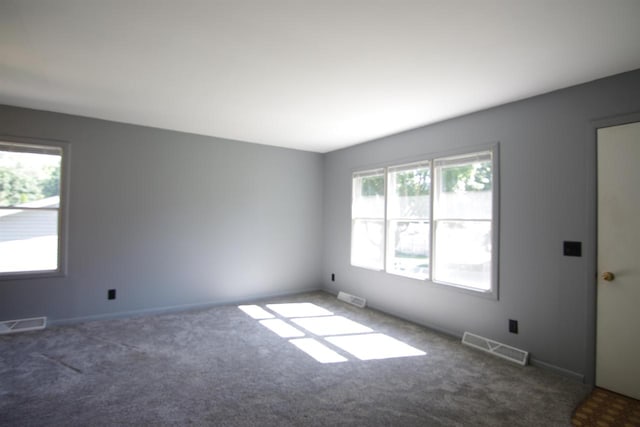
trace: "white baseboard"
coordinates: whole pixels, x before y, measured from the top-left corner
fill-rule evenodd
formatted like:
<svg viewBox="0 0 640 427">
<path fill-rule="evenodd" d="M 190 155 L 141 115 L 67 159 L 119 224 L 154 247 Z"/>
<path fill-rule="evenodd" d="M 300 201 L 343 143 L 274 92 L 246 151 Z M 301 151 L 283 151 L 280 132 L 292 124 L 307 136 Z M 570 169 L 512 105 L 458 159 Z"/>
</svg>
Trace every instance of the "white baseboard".
<svg viewBox="0 0 640 427">
<path fill-rule="evenodd" d="M 199 303 L 175 305 L 135 310 L 116 312 L 70 318 L 54 319 L 49 319 L 49 325 L 56 326 L 72 324 L 93 321 L 145 316 L 157 314 L 171 313 L 226 305 L 239 304 L 264 299 L 290 296 L 309 292 L 322 291 L 320 287 L 303 289 L 292 292 L 278 292 L 272 293 L 256 294 L 240 298 L 218 300 Z"/>
<path fill-rule="evenodd" d="M 534 358 L 530 358 L 529 362 L 531 365 L 550 370 L 558 374 L 578 381 L 584 383 L 585 381 L 585 375 L 563 368 L 557 366 Z"/>
</svg>

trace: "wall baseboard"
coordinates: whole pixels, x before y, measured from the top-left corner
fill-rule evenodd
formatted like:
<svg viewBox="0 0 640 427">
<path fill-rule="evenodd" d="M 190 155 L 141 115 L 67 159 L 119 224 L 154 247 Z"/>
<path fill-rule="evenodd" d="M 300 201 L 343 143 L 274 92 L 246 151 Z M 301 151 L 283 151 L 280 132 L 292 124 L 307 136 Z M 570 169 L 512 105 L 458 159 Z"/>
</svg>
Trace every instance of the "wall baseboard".
<svg viewBox="0 0 640 427">
<path fill-rule="evenodd" d="M 245 297 L 234 299 L 228 299 L 189 304 L 142 309 L 93 315 L 59 319 L 49 319 L 49 325 L 54 326 L 59 326 L 92 321 L 117 319 L 133 317 L 137 317 L 194 310 L 226 305 L 239 304 L 264 299 L 291 296 L 309 292 L 315 292 L 323 290 L 319 287 L 303 289 L 292 292 L 281 292 L 260 294 L 256 294 Z"/>
<path fill-rule="evenodd" d="M 387 311 L 374 305 L 369 304 L 367 308 L 384 313 L 385 314 L 402 320 L 407 321 L 426 328 L 438 333 L 460 340 L 462 339 L 463 334 L 459 332 L 436 326 L 430 325 L 412 318 L 405 316 L 400 313 Z M 529 364 L 543 369 L 548 370 L 560 375 L 577 381 L 582 383 L 586 383 L 584 374 L 572 371 L 540 360 L 530 356 L 529 359 Z M 324 288 L 323 291 L 333 295 L 337 296 L 337 292 L 329 288 Z"/>
<path fill-rule="evenodd" d="M 245 303 L 265 299 L 292 296 L 310 292 L 323 292 L 337 296 L 337 293 L 322 287 L 315 287 L 291 292 L 281 292 L 260 294 L 256 294 L 241 298 L 212 301 L 203 303 L 187 304 L 128 311 L 61 319 L 51 320 L 48 321 L 49 325 L 54 326 L 59 326 L 92 321 L 103 320 L 118 319 L 132 317 L 136 317 L 201 309 L 219 306 Z M 580 382 L 585 382 L 585 375 L 569 370 L 554 365 L 531 357 L 529 360 L 530 365 L 545 369 Z M 461 339 L 462 334 L 441 328 L 432 326 L 419 322 L 414 319 L 409 319 L 397 313 L 391 313 L 374 306 L 369 306 L 368 308 L 421 326 L 442 334 L 458 339 Z"/>
<path fill-rule="evenodd" d="M 535 366 L 552 371 L 562 376 L 570 378 L 575 380 L 579 382 L 585 383 L 585 375 L 563 368 L 557 366 L 531 357 L 529 361 L 531 365 Z"/>
</svg>

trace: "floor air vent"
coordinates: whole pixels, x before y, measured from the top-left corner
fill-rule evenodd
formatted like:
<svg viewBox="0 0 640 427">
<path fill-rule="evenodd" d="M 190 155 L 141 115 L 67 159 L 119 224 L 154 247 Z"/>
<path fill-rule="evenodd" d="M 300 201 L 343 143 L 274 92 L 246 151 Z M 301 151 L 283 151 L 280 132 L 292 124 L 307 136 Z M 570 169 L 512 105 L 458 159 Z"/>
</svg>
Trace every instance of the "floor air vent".
<svg viewBox="0 0 640 427">
<path fill-rule="evenodd" d="M 5 334 L 12 333 L 35 330 L 44 329 L 46 326 L 46 317 L 39 317 L 35 318 L 32 318 L 15 320 L 3 321 L 0 322 L 0 334 Z"/>
<path fill-rule="evenodd" d="M 356 296 L 343 292 L 339 292 L 338 297 L 339 300 L 343 301 L 358 307 L 363 309 L 366 305 L 366 299 L 361 297 Z"/>
<path fill-rule="evenodd" d="M 462 339 L 462 343 L 487 352 L 519 364 L 523 366 L 527 364 L 528 358 L 528 352 L 485 338 L 468 332 L 465 332 Z"/>
</svg>

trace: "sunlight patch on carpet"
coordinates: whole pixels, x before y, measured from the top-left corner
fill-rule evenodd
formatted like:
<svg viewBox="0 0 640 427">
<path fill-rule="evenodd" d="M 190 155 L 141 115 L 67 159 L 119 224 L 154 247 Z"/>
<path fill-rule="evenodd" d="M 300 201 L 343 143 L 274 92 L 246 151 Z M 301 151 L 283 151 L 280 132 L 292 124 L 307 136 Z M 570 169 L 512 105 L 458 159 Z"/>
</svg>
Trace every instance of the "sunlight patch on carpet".
<svg viewBox="0 0 640 427">
<path fill-rule="evenodd" d="M 243 312 L 280 337 L 285 338 L 297 348 L 320 363 L 335 363 L 359 360 L 363 361 L 403 357 L 424 356 L 426 353 L 399 340 L 378 332 L 367 326 L 343 316 L 337 315 L 327 309 L 312 303 L 304 302 L 302 303 L 287 303 L 259 305 L 241 305 L 237 307 Z"/>
<path fill-rule="evenodd" d="M 312 338 L 300 338 L 288 341 L 320 363 L 336 363 L 349 361 L 347 359 L 316 340 Z"/>
<path fill-rule="evenodd" d="M 254 319 L 258 320 L 263 319 L 268 319 L 275 318 L 275 316 L 265 310 L 261 307 L 257 305 L 241 305 L 237 307 Z"/>
<path fill-rule="evenodd" d="M 301 331 L 280 319 L 268 319 L 266 320 L 261 320 L 259 323 L 278 335 L 283 338 L 304 337 L 305 333 Z"/>
<path fill-rule="evenodd" d="M 322 336 L 354 334 L 374 332 L 371 328 L 341 316 L 313 317 L 308 318 L 292 319 L 292 322 L 316 335 Z"/>
<path fill-rule="evenodd" d="M 387 335 L 379 333 L 370 334 L 330 337 L 326 338 L 330 343 L 346 351 L 361 360 L 367 360 L 382 359 L 402 357 L 421 356 L 426 355 L 426 353 Z"/>
<path fill-rule="evenodd" d="M 286 318 L 314 317 L 319 316 L 329 316 L 334 314 L 332 312 L 312 303 L 285 303 L 281 304 L 267 304 L 267 308 Z"/>
</svg>

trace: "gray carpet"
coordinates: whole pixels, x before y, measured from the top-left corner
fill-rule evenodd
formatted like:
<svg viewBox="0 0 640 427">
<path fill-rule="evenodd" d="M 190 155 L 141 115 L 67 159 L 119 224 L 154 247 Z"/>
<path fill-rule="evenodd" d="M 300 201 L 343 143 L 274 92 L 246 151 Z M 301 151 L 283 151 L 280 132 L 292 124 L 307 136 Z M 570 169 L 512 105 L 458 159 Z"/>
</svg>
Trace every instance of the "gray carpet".
<svg viewBox="0 0 640 427">
<path fill-rule="evenodd" d="M 373 360 L 362 360 L 297 326 L 308 337 L 316 338 L 347 360 L 340 363 L 320 363 L 233 305 L 186 312 L 113 320 L 98 321 L 17 334 L 0 336 L 0 425 L 35 426 L 179 425 L 250 426 L 323 426 L 346 425 L 369 426 L 569 426 L 572 409 L 588 394 L 589 387 L 537 367 L 521 367 L 461 345 L 457 340 L 369 309 L 362 310 L 342 303 L 329 294 L 319 292 L 256 302 L 263 307 L 268 303 L 310 302 L 423 351 L 427 355 Z"/>
</svg>

